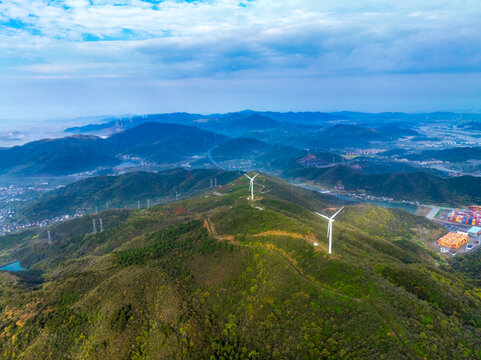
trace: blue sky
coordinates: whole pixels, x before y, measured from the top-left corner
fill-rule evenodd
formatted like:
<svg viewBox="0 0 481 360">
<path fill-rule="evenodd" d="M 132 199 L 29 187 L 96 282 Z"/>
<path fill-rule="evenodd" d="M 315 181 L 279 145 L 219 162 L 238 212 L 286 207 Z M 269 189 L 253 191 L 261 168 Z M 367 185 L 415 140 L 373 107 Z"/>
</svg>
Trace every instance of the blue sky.
<svg viewBox="0 0 481 360">
<path fill-rule="evenodd" d="M 288 111 L 314 110 L 399 111 L 411 112 L 445 110 L 480 112 L 481 108 L 481 6 L 479 1 L 411 1 L 244 0 L 166 1 L 116 0 L 0 0 L 0 119 L 57 118 L 105 114 L 136 114 L 179 111 L 208 113 L 250 109 Z"/>
</svg>

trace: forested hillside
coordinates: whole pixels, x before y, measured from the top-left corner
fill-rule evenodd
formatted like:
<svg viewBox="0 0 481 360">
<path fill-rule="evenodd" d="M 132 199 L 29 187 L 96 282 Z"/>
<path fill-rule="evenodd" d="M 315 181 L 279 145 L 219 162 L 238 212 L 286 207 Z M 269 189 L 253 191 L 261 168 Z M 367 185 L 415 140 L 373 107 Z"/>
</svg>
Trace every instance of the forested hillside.
<svg viewBox="0 0 481 360">
<path fill-rule="evenodd" d="M 185 198 L 197 192 L 210 188 L 214 183 L 221 186 L 231 181 L 240 175 L 236 172 L 230 172 L 212 169 L 205 169 L 187 170 L 179 168 L 156 173 L 148 172 L 132 172 L 116 176 L 104 176 L 94 177 L 70 184 L 62 188 L 47 193 L 38 200 L 26 203 L 19 211 L 17 216 L 20 221 L 36 221 L 53 218 L 62 215 L 73 215 L 77 212 L 91 212 L 108 208 L 147 207 L 147 201 L 152 205 L 157 202 L 167 202 L 175 200 L 176 196 Z"/>
<path fill-rule="evenodd" d="M 82 218 L 63 224 L 64 230 L 48 245 L 44 232 L 35 237 L 28 233 L 15 239 L 16 245 L 5 250 L 34 273 L 27 279 L 13 273 L 0 272 L 0 349 L 5 359 L 69 358 L 198 359 L 265 359 L 270 358 L 355 359 L 359 358 L 394 359 L 475 359 L 481 357 L 481 290 L 463 281 L 463 275 L 452 269 L 427 246 L 444 231 L 433 223 L 405 212 L 364 205 L 350 205 L 340 213 L 334 225 L 333 255 L 327 255 L 326 222 L 312 210 L 329 214 L 340 207 L 339 200 L 294 187 L 274 178 L 261 175 L 255 181 L 256 201 L 248 200 L 247 179 L 241 178 L 222 188 L 222 197 L 210 194 L 138 211 L 127 212 L 125 221 L 117 221 L 102 233 L 68 232 L 66 228 L 84 228 L 92 218 Z M 98 215 L 108 219 L 109 211 Z M 421 239 L 418 227 L 425 228 Z"/>
<path fill-rule="evenodd" d="M 481 183 L 480 178 L 471 176 L 464 176 L 452 178 L 443 178 L 424 172 L 420 172 L 366 174 L 351 168 L 341 165 L 320 169 L 316 168 L 298 168 L 285 171 L 284 176 L 291 179 L 306 180 L 330 187 L 342 185 L 347 190 L 361 190 L 376 196 L 387 196 L 399 200 L 407 200 L 438 204 L 461 205 L 481 202 Z"/>
</svg>

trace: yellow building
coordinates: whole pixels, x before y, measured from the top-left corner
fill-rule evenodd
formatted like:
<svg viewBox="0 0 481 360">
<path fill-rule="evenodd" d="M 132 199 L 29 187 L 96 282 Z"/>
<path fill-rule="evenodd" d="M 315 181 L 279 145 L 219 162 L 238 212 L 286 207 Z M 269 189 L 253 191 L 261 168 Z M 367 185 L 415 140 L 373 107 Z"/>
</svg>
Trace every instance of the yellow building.
<svg viewBox="0 0 481 360">
<path fill-rule="evenodd" d="M 466 233 L 459 232 L 457 233 L 449 233 L 444 236 L 437 241 L 437 245 L 440 247 L 444 247 L 452 249 L 456 249 L 462 246 L 468 242 L 469 240 L 469 235 Z"/>
</svg>

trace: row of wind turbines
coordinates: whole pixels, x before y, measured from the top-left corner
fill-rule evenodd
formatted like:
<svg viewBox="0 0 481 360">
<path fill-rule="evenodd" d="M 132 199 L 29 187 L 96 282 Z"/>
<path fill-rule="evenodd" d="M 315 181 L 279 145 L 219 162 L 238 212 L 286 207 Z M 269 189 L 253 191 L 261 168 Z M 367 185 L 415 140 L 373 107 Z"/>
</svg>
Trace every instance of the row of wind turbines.
<svg viewBox="0 0 481 360">
<path fill-rule="evenodd" d="M 332 235 L 334 218 L 343 210 L 344 206 L 342 206 L 335 214 L 330 217 L 324 215 L 320 213 L 316 212 L 315 213 L 320 216 L 328 220 L 327 237 L 329 241 L 329 246 L 328 253 L 331 254 L 332 252 Z M 250 181 L 249 185 L 249 189 L 251 193 L 251 200 L 254 200 L 254 181 L 258 174 L 256 174 L 252 177 L 246 174 L 244 174 Z"/>
</svg>

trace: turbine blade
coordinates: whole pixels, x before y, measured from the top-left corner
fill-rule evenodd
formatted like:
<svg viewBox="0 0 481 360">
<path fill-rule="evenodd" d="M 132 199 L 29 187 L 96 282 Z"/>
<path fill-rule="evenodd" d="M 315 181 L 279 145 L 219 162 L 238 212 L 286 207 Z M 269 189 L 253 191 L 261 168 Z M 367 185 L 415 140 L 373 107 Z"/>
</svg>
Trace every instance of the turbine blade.
<svg viewBox="0 0 481 360">
<path fill-rule="evenodd" d="M 315 212 L 316 214 L 328 220 L 331 220 L 326 216 L 317 212 Z"/>
<path fill-rule="evenodd" d="M 255 175 L 254 176 L 252 179 L 253 180 L 259 175 L 257 174 Z"/>
<path fill-rule="evenodd" d="M 343 205 L 331 218 L 333 219 L 344 207 Z"/>
<path fill-rule="evenodd" d="M 246 174 L 243 175 L 245 176 L 251 180 L 253 179 Z"/>
</svg>

